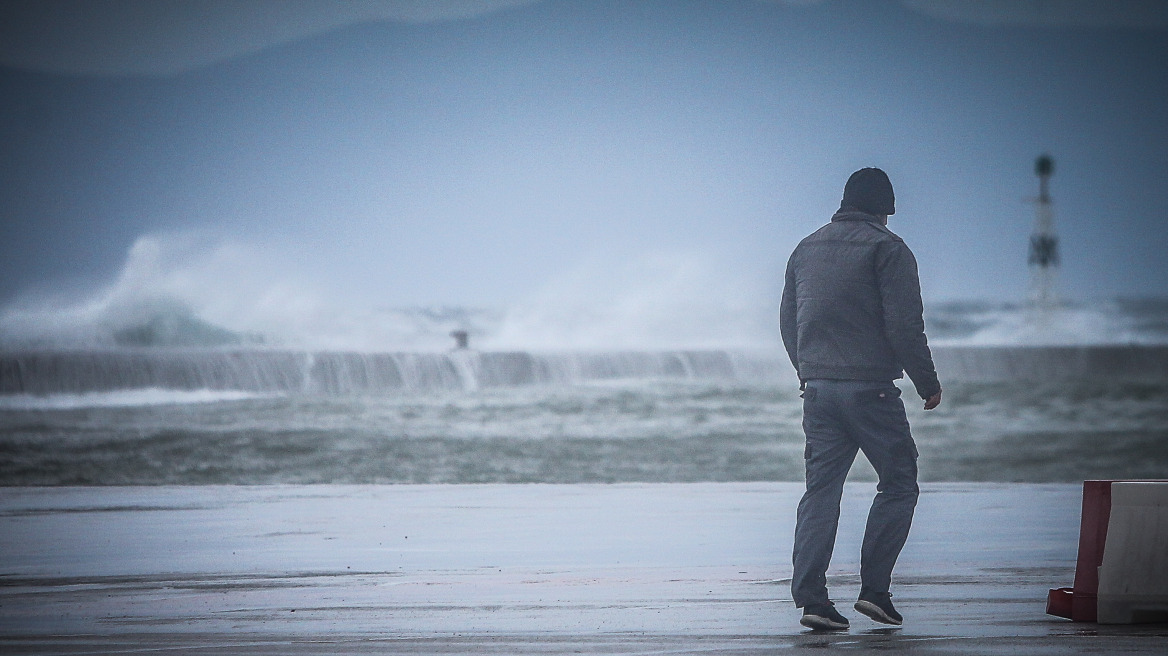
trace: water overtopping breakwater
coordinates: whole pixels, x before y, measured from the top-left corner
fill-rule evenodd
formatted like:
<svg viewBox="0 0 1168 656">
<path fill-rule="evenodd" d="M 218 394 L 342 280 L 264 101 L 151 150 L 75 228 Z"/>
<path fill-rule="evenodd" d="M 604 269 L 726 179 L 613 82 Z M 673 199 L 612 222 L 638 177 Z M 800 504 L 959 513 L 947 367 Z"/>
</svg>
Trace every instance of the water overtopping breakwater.
<svg viewBox="0 0 1168 656">
<path fill-rule="evenodd" d="M 261 349 L 241 350 L 199 349 L 110 349 L 106 350 L 52 350 L 0 353 L 0 394 L 57 394 L 152 388 L 182 390 L 233 390 L 264 393 L 341 395 L 392 392 L 450 391 L 546 384 L 569 384 L 608 380 L 674 379 L 758 382 L 794 381 L 794 372 L 781 351 L 696 350 L 593 352 L 499 352 L 457 351 L 442 353 L 303 352 Z M 943 381 L 990 382 L 1001 380 L 1068 380 L 1077 379 L 1168 380 L 1168 346 L 935 347 L 933 350 Z"/>
<path fill-rule="evenodd" d="M 95 392 L 125 389 L 155 388 L 188 390 L 201 389 L 314 394 L 353 394 L 395 391 L 419 392 L 586 382 L 596 380 L 662 378 L 701 380 L 757 379 L 782 364 L 770 356 L 717 351 L 625 352 L 599 353 L 547 353 L 458 351 L 447 353 L 298 352 L 267 350 L 124 350 L 46 351 L 0 354 L 0 394 L 42 394 Z"/>
</svg>

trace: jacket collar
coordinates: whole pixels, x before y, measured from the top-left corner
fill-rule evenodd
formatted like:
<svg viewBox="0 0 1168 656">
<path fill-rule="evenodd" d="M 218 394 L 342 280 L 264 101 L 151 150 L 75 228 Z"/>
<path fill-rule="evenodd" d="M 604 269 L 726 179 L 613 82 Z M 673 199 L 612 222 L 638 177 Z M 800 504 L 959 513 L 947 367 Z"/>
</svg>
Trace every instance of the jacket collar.
<svg viewBox="0 0 1168 656">
<path fill-rule="evenodd" d="M 868 221 L 879 225 L 882 223 L 877 216 L 853 209 L 849 207 L 841 207 L 831 218 L 831 222 L 842 221 Z"/>
</svg>

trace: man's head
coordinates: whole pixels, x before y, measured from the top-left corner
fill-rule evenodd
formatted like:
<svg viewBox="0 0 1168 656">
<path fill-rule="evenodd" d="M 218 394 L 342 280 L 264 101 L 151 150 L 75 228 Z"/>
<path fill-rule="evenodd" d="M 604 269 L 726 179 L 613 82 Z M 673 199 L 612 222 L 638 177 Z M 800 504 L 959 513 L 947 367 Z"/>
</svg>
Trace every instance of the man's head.
<svg viewBox="0 0 1168 656">
<path fill-rule="evenodd" d="M 878 168 L 863 168 L 852 174 L 845 185 L 841 208 L 849 208 L 875 215 L 891 215 L 895 213 L 895 199 L 892 185 L 886 173 Z"/>
</svg>

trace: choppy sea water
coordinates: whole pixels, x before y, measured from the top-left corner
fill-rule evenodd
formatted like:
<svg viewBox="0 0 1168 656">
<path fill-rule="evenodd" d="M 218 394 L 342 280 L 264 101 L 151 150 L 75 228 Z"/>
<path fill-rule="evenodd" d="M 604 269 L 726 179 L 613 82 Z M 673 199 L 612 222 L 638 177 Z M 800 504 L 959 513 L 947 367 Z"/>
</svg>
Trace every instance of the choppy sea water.
<svg viewBox="0 0 1168 656">
<path fill-rule="evenodd" d="M 760 359 L 751 367 L 714 367 L 716 353 L 689 354 L 689 360 L 706 360 L 707 367 L 655 366 L 647 373 L 631 374 L 647 364 L 687 359 L 684 353 L 641 357 L 588 355 L 590 363 L 624 357 L 624 367 L 539 378 L 539 367 L 527 366 L 520 374 L 483 376 L 491 385 L 467 385 L 452 365 L 449 380 L 430 377 L 426 386 L 402 386 L 402 373 L 377 375 L 370 368 L 393 364 L 388 357 L 351 356 L 346 375 L 327 369 L 328 386 L 287 374 L 290 380 L 232 384 L 210 370 L 202 382 L 186 371 L 167 387 L 103 388 L 91 354 L 74 354 L 90 389 L 43 393 L 14 392 L 12 356 L 7 357 L 8 393 L 0 394 L 0 485 L 360 483 L 799 481 L 802 477 L 801 400 L 793 374 L 759 376 Z M 909 383 L 901 382 L 919 452 L 921 477 L 927 481 L 1077 481 L 1089 478 L 1168 477 L 1168 375 L 1117 376 L 1076 374 L 1065 367 L 1077 352 L 1083 368 L 1099 366 L 1081 351 L 1053 350 L 1046 357 L 1063 377 L 986 380 L 945 379 L 944 403 L 937 411 L 923 412 Z M 1135 352 L 1135 362 L 1159 358 L 1161 371 L 1168 361 L 1166 348 Z M 498 363 L 542 361 L 529 354 L 510 354 L 516 358 L 494 358 Z M 142 367 L 143 361 L 105 353 L 105 360 Z M 875 476 L 860 457 L 853 476 L 871 479 Z M 1012 360 L 1008 351 L 973 351 L 974 355 Z M 443 362 L 469 356 L 433 354 L 428 358 Z M 776 352 L 767 359 L 779 372 L 784 363 Z M 213 354 L 183 351 L 183 357 L 198 360 Z M 163 380 L 177 372 L 163 368 Z"/>
<path fill-rule="evenodd" d="M 87 327 L 84 340 L 0 342 L 0 485 L 158 485 L 165 484 L 798 481 L 803 477 L 801 403 L 793 370 L 777 345 L 768 349 L 530 351 L 519 349 L 354 351 L 283 347 L 224 337 L 190 316 L 157 317 L 105 335 Z M 1089 478 L 1168 478 L 1168 302 L 1115 302 L 1102 307 L 1067 308 L 1044 325 L 1017 306 L 954 304 L 929 308 L 926 317 L 945 394 L 941 408 L 924 413 L 909 383 L 901 381 L 925 481 L 1074 482 Z M 446 340 L 452 326 L 475 324 L 470 314 L 420 312 L 410 317 L 420 327 L 411 343 Z M 858 479 L 875 477 L 861 456 L 852 475 Z"/>
</svg>

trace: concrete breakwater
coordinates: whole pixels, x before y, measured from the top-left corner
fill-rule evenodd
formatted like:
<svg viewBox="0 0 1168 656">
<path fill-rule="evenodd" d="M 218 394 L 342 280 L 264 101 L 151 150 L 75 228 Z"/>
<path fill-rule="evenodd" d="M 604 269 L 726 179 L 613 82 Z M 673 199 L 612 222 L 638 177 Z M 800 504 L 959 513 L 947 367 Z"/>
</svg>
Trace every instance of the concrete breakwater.
<svg viewBox="0 0 1168 656">
<path fill-rule="evenodd" d="M 218 390 L 336 395 L 390 391 L 469 390 L 502 386 L 579 383 L 617 379 L 666 378 L 694 381 L 793 382 L 794 373 L 784 354 L 774 351 L 699 350 L 654 351 L 615 351 L 611 353 L 528 353 L 524 351 L 452 351 L 448 353 L 307 353 L 289 350 L 152 349 L 111 349 L 101 350 L 28 351 L 0 354 L 0 394 L 44 395 L 133 389 Z M 1163 381 L 1168 378 L 1168 346 L 1103 346 L 1099 347 L 939 347 L 933 349 L 941 376 L 947 382 L 1064 381 L 1071 379 L 1119 379 L 1123 381 Z"/>
<path fill-rule="evenodd" d="M 278 393 L 341 394 L 399 391 L 418 392 L 630 379 L 668 379 L 783 383 L 794 380 L 794 371 L 781 351 L 696 350 L 593 352 L 485 352 L 467 350 L 438 353 L 309 352 L 263 349 L 142 349 L 125 349 L 0 352 L 0 394 L 35 394 L 80 393 L 149 388 L 188 390 L 203 389 Z M 1087 346 L 963 347 L 934 347 L 935 362 L 945 382 L 990 382 L 1012 380 L 1087 380 L 1168 381 L 1168 346 Z"/>
</svg>

